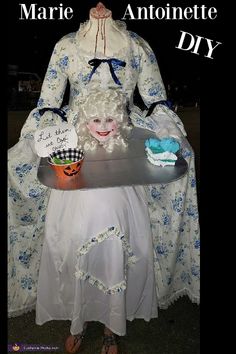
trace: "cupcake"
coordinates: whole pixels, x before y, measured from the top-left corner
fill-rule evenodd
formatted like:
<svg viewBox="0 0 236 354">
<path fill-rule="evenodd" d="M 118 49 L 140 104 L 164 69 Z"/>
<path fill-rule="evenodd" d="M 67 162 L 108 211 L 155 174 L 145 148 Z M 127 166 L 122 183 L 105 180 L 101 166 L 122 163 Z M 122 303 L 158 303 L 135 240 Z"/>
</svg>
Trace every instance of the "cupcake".
<svg viewBox="0 0 236 354">
<path fill-rule="evenodd" d="M 162 166 L 160 167 L 175 165 L 177 158 L 177 157 L 176 153 L 180 150 L 180 146 L 179 142 L 175 140 L 176 139 L 169 137 L 171 138 L 165 138 L 161 139 L 155 138 L 150 138 L 145 141 L 145 149 L 149 162 L 157 166 Z"/>
</svg>

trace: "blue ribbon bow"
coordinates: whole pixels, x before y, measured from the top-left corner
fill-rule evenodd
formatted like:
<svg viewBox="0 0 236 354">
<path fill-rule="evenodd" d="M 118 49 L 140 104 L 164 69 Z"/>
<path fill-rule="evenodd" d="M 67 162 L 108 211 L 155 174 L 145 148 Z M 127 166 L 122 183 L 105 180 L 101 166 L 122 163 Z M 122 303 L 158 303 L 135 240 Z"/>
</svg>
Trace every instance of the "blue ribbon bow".
<svg viewBox="0 0 236 354">
<path fill-rule="evenodd" d="M 109 59 L 101 59 L 95 58 L 90 60 L 89 60 L 88 64 L 89 64 L 94 67 L 93 68 L 89 76 L 89 81 L 90 81 L 93 75 L 101 63 L 107 63 L 109 66 L 111 75 L 113 79 L 116 84 L 121 86 L 121 83 L 116 75 L 114 71 L 113 65 L 112 65 L 113 63 L 119 66 L 125 67 L 127 63 L 118 59 L 113 58 Z"/>
<path fill-rule="evenodd" d="M 165 106 L 171 109 L 172 107 L 172 102 L 168 100 L 163 100 L 156 102 L 152 103 L 148 110 L 148 113 L 147 111 L 146 117 L 151 115 L 155 107 L 160 104 Z"/>
<path fill-rule="evenodd" d="M 39 109 L 39 112 L 41 116 L 47 111 L 52 111 L 52 112 L 57 114 L 61 117 L 63 121 L 67 121 L 66 114 L 66 112 L 61 109 L 57 108 L 51 108 L 47 107 L 45 108 Z"/>
</svg>

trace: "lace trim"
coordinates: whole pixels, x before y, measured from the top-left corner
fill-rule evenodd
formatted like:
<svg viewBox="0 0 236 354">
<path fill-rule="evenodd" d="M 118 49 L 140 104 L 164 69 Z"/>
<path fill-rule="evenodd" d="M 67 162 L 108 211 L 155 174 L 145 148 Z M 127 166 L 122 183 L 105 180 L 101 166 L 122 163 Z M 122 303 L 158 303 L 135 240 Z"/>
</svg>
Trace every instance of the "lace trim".
<svg viewBox="0 0 236 354">
<path fill-rule="evenodd" d="M 169 298 L 163 299 L 158 299 L 158 307 L 161 309 L 166 309 L 181 297 L 185 296 L 189 296 L 188 297 L 192 303 L 196 303 L 198 306 L 200 303 L 200 297 L 191 293 L 192 292 L 188 289 L 182 289 L 175 293 L 171 296 Z M 23 315 L 31 311 L 35 310 L 36 303 L 26 308 L 18 310 L 10 311 L 9 310 L 8 317 L 9 318 L 11 318 Z M 124 281 L 122 281 L 122 282 L 110 288 L 110 290 L 115 288 L 116 287 L 118 288 L 116 289 L 122 288 L 123 291 L 126 288 L 123 288 L 122 283 L 124 283 Z M 81 277 L 84 274 L 85 277 L 85 272 L 78 271 L 81 273 Z M 122 290 L 116 290 L 119 292 Z M 92 279 L 96 279 L 92 277 L 91 279 Z M 89 282 L 91 283 L 92 280 Z"/>
<path fill-rule="evenodd" d="M 129 48 L 123 47 L 125 48 L 121 48 L 118 52 L 112 54 L 112 56 L 104 55 L 104 53 L 97 51 L 96 53 L 96 57 L 102 59 L 107 59 L 114 58 L 121 59 L 126 59 L 129 56 Z M 81 47 L 78 47 L 78 56 L 80 56 L 80 57 L 89 59 L 94 58 L 94 52 L 92 51 L 88 51 Z"/>
<path fill-rule="evenodd" d="M 103 291 L 104 293 L 108 295 L 112 295 L 125 290 L 126 288 L 126 281 L 124 280 L 121 282 L 109 288 L 110 287 L 106 287 L 104 283 L 100 280 L 96 278 L 90 274 L 80 270 L 77 270 L 75 274 L 77 278 L 84 280 L 88 280 L 88 282 L 92 285 L 96 286 L 99 290 Z"/>
<path fill-rule="evenodd" d="M 92 237 L 90 240 L 77 250 L 78 257 L 83 256 L 88 253 L 91 248 L 99 243 L 100 243 L 112 236 L 118 237 L 121 241 L 123 250 L 124 250 L 128 257 L 127 263 L 125 267 L 125 274 L 129 265 L 136 263 L 137 259 L 133 252 L 131 247 L 124 234 L 122 234 L 119 228 L 112 226 L 100 233 L 96 237 Z M 91 275 L 91 274 L 80 269 L 79 270 L 78 262 L 75 267 L 76 268 L 75 277 L 84 280 L 88 280 L 90 284 L 95 286 L 106 294 L 115 294 L 122 291 L 126 289 L 126 279 L 117 284 L 109 288 L 102 281 Z M 125 277 L 126 278 L 126 274 Z"/>
<path fill-rule="evenodd" d="M 124 250 L 128 256 L 128 264 L 134 264 L 137 260 L 136 256 L 135 256 L 129 243 L 125 237 L 117 227 L 112 226 L 100 233 L 96 236 L 91 238 L 90 240 L 77 250 L 77 255 L 80 256 L 85 255 L 91 248 L 97 244 L 102 242 L 112 236 L 116 236 L 117 237 L 121 240 L 122 244 L 122 246 Z"/>
<path fill-rule="evenodd" d="M 177 125 L 178 127 L 181 131 L 184 136 L 187 136 L 187 134 L 184 128 L 183 122 L 181 120 L 176 113 L 169 108 L 165 106 L 161 105 L 163 106 L 157 106 L 153 113 L 160 113 L 164 111 L 169 117 L 173 119 L 173 120 Z"/>
<path fill-rule="evenodd" d="M 11 318 L 20 316 L 25 314 L 31 311 L 35 310 L 36 306 L 36 303 L 34 303 L 34 304 L 27 307 L 19 310 L 20 309 L 16 310 L 10 310 L 8 313 L 8 318 Z"/>
<path fill-rule="evenodd" d="M 200 296 L 195 295 L 197 294 L 192 294 L 192 292 L 188 289 L 184 288 L 165 298 L 158 299 L 158 307 L 161 309 L 166 309 L 181 297 L 186 296 L 188 296 L 190 300 L 192 303 L 196 303 L 198 306 L 200 303 Z"/>
</svg>

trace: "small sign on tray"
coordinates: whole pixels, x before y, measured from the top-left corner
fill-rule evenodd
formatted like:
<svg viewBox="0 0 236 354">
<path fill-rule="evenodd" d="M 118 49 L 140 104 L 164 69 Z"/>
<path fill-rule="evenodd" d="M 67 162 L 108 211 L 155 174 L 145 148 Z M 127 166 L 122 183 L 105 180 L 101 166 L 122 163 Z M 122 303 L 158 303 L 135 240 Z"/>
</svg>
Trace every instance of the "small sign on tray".
<svg viewBox="0 0 236 354">
<path fill-rule="evenodd" d="M 34 135 L 35 144 L 35 148 L 38 156 L 42 157 L 46 157 L 55 151 L 70 148 L 74 148 L 77 146 L 78 138 L 75 128 L 72 124 L 62 123 L 55 126 L 50 126 L 43 129 L 37 130 Z"/>
</svg>

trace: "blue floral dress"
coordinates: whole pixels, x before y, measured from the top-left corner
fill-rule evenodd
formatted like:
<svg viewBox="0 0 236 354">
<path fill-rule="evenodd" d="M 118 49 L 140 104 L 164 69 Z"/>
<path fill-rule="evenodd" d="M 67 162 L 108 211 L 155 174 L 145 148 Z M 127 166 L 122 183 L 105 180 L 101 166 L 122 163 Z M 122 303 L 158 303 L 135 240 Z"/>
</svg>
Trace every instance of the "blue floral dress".
<svg viewBox="0 0 236 354">
<path fill-rule="evenodd" d="M 41 117 L 39 110 L 46 107 L 60 109 L 68 80 L 70 84 L 70 95 L 69 104 L 66 109 L 68 122 L 76 125 L 77 113 L 81 98 L 89 93 L 94 86 L 105 87 L 118 87 L 112 76 L 107 62 L 103 62 L 90 77 L 92 68 L 88 62 L 93 58 L 93 54 L 85 51 L 80 45 L 78 36 L 83 24 L 78 31 L 65 36 L 57 43 L 53 51 L 45 77 L 37 107 L 29 115 L 22 129 L 19 142 L 9 150 L 8 155 L 9 164 L 8 171 L 9 178 L 8 185 L 8 223 L 9 227 L 8 242 L 8 290 L 9 316 L 16 316 L 35 308 L 36 300 L 38 275 L 44 235 L 45 218 L 50 190 L 39 182 L 37 178 L 37 170 L 39 159 L 35 152 L 33 140 L 35 130 L 45 126 L 57 124 L 61 119 L 57 114 L 47 112 Z M 153 242 L 153 248 L 156 290 L 158 307 L 167 308 L 169 304 L 182 295 L 188 295 L 192 302 L 199 303 L 199 255 L 200 243 L 194 159 L 194 153 L 186 138 L 182 122 L 174 112 L 162 105 L 156 107 L 152 116 L 147 118 L 134 107 L 133 100 L 134 92 L 136 85 L 146 106 L 149 107 L 152 103 L 167 99 L 156 58 L 148 43 L 136 34 L 126 30 L 124 24 L 118 23 L 126 39 L 126 47 L 113 55 L 116 59 L 127 62 L 125 66 L 119 65 L 117 60 L 112 62 L 113 70 L 121 85 L 123 91 L 127 98 L 131 112 L 131 119 L 134 125 L 155 131 L 163 124 L 163 117 L 166 117 L 166 121 L 174 130 L 175 126 L 181 138 L 182 152 L 189 165 L 188 174 L 181 179 L 169 184 L 162 185 L 158 184 L 144 187 L 147 196 Z M 106 60 L 111 59 L 101 55 L 99 57 Z"/>
</svg>

